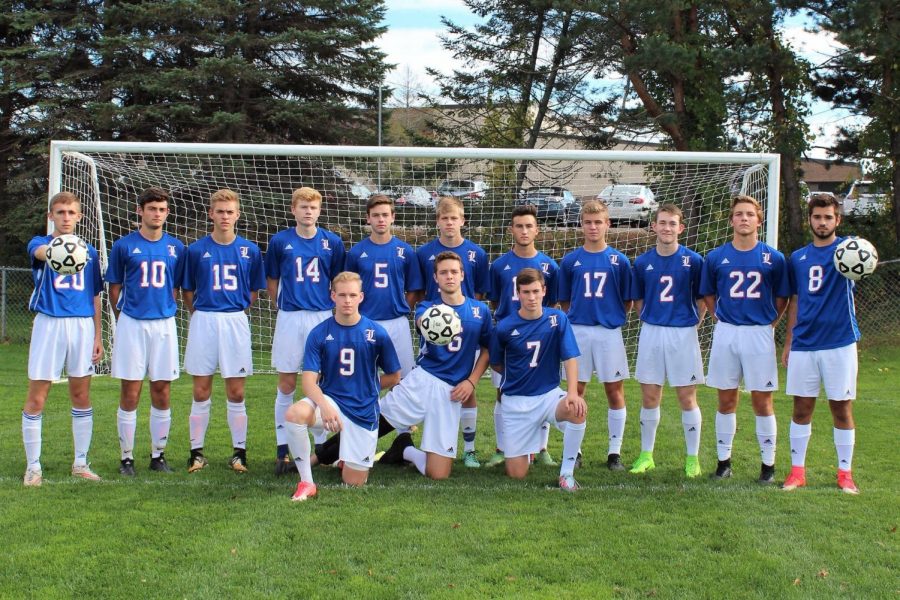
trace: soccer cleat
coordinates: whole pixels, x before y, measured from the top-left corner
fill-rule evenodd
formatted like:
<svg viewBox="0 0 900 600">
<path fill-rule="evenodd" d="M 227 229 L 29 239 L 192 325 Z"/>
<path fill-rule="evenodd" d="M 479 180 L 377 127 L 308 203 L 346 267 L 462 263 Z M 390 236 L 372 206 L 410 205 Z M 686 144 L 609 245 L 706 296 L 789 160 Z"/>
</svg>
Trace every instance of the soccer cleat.
<svg viewBox="0 0 900 600">
<path fill-rule="evenodd" d="M 505 457 L 504 453 L 498 450 L 492 456 L 485 464 L 486 467 L 495 467 L 500 465 L 505 462 Z"/>
<path fill-rule="evenodd" d="M 732 471 L 730 458 L 725 460 L 718 460 L 716 471 L 710 476 L 714 479 L 719 480 L 731 478 L 733 473 Z"/>
<path fill-rule="evenodd" d="M 174 472 L 168 464 L 162 452 L 158 457 L 151 457 L 149 469 L 152 471 L 169 473 Z"/>
<path fill-rule="evenodd" d="M 119 473 L 124 476 L 131 477 L 135 477 L 134 461 L 130 458 L 127 458 L 120 461 Z"/>
<path fill-rule="evenodd" d="M 246 455 L 243 450 L 236 450 L 229 461 L 229 465 L 233 471 L 240 473 L 244 473 L 248 472 Z"/>
<path fill-rule="evenodd" d="M 559 480 L 559 486 L 561 490 L 569 492 L 573 492 L 581 488 L 575 479 L 573 475 L 560 475 Z"/>
<path fill-rule="evenodd" d="M 188 473 L 193 473 L 200 470 L 204 468 L 208 465 L 208 462 L 204 455 L 200 452 L 192 452 L 189 458 L 188 463 Z"/>
<path fill-rule="evenodd" d="M 619 454 L 614 453 L 608 455 L 606 463 L 608 470 L 613 471 L 624 471 L 625 467 L 621 461 L 621 458 Z"/>
<path fill-rule="evenodd" d="M 837 472 L 837 483 L 840 490 L 845 493 L 855 495 L 859 495 L 859 490 L 852 478 L 851 470 L 838 470 Z"/>
<path fill-rule="evenodd" d="M 579 469 L 582 468 L 583 464 L 583 455 L 581 451 L 579 450 L 577 454 L 574 466 L 575 469 Z"/>
<path fill-rule="evenodd" d="M 408 447 L 413 445 L 411 434 L 407 432 L 398 434 L 391 445 L 378 462 L 381 464 L 391 464 L 400 465 L 404 464 L 403 451 Z"/>
<path fill-rule="evenodd" d="M 644 473 L 655 468 L 655 464 L 653 459 L 652 452 L 642 451 L 639 456 L 632 465 L 632 467 L 629 472 L 633 474 L 637 474 Z"/>
<path fill-rule="evenodd" d="M 300 481 L 297 486 L 296 490 L 291 498 L 292 502 L 301 502 L 317 496 L 317 488 L 315 484 L 311 482 Z"/>
<path fill-rule="evenodd" d="M 805 471 L 805 467 L 799 466 L 792 466 L 791 471 L 781 488 L 786 491 L 792 491 L 800 487 L 806 487 Z"/>
<path fill-rule="evenodd" d="M 290 473 L 297 473 L 297 468 L 295 462 L 288 456 L 276 459 L 275 464 L 275 476 L 281 476 Z"/>
<path fill-rule="evenodd" d="M 465 467 L 472 468 L 480 468 L 482 464 L 478 461 L 475 450 L 471 451 L 468 451 L 463 454 L 463 463 Z"/>
<path fill-rule="evenodd" d="M 775 466 L 762 463 L 761 466 L 760 475 L 758 479 L 758 483 L 762 485 L 770 485 L 775 484 Z"/>
<path fill-rule="evenodd" d="M 42 484 L 42 470 L 29 467 L 26 471 L 24 475 L 23 482 L 24 486 L 29 487 L 40 487 Z"/>
<path fill-rule="evenodd" d="M 558 464 L 546 449 L 543 449 L 535 456 L 534 463 L 545 466 L 558 466 Z"/>
<path fill-rule="evenodd" d="M 87 463 L 83 465 L 73 465 L 71 472 L 73 476 L 79 478 L 91 481 L 101 481 L 101 477 L 93 471 Z"/>
<path fill-rule="evenodd" d="M 695 478 L 701 475 L 701 470 L 698 457 L 696 456 L 687 456 L 685 462 L 685 473 L 688 478 Z"/>
</svg>

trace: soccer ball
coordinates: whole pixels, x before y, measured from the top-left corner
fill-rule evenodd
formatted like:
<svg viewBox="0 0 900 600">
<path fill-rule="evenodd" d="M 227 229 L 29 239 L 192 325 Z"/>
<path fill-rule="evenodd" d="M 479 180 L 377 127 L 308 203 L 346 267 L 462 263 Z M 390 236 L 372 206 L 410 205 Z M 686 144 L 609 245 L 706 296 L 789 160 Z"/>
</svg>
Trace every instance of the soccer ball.
<svg viewBox="0 0 900 600">
<path fill-rule="evenodd" d="M 878 253 L 874 246 L 866 240 L 861 238 L 848 238 L 841 242 L 836 248 L 833 259 L 835 267 L 841 275 L 855 281 L 860 280 L 872 274 L 878 264 Z"/>
<path fill-rule="evenodd" d="M 86 243 L 79 236 L 72 234 L 66 234 L 55 237 L 49 244 L 46 255 L 48 264 L 52 270 L 62 275 L 71 275 L 79 272 L 85 267 L 88 257 L 88 251 Z"/>
<path fill-rule="evenodd" d="M 420 322 L 420 332 L 429 343 L 442 346 L 448 345 L 456 335 L 462 332 L 462 323 L 456 312 L 445 304 L 435 304 L 425 310 Z"/>
</svg>

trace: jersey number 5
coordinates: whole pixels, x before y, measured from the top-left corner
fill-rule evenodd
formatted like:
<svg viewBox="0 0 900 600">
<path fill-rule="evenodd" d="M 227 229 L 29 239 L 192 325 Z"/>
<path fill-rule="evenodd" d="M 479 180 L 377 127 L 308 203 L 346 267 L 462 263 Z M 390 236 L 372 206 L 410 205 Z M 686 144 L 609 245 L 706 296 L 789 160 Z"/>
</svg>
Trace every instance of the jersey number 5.
<svg viewBox="0 0 900 600">
<path fill-rule="evenodd" d="M 235 272 L 238 265 L 230 264 L 223 264 L 225 265 L 212 264 L 213 284 L 213 291 L 233 291 L 238 289 L 238 280 Z"/>
</svg>

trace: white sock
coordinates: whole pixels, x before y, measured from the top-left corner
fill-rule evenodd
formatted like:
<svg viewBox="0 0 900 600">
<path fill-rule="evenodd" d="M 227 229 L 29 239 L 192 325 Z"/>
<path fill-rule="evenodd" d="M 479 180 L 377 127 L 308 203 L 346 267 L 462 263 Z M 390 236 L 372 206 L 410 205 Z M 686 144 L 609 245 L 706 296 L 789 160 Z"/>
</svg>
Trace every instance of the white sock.
<svg viewBox="0 0 900 600">
<path fill-rule="evenodd" d="M 641 446 L 641 452 L 653 452 L 655 445 L 655 441 L 657 430 L 660 420 L 660 407 L 649 409 L 641 407 L 640 416 Z"/>
<path fill-rule="evenodd" d="M 503 436 L 502 403 L 498 401 L 494 406 L 494 410 L 493 414 L 494 418 L 495 433 L 496 439 L 496 448 L 503 453 L 504 443 Z"/>
<path fill-rule="evenodd" d="M 246 449 L 247 427 L 247 415 L 245 401 L 235 402 L 227 401 L 227 420 L 231 433 L 232 443 L 232 447 L 236 449 Z"/>
<path fill-rule="evenodd" d="M 171 422 L 171 409 L 158 409 L 151 406 L 149 424 L 151 440 L 151 458 L 157 458 L 165 451 L 170 430 Z"/>
<path fill-rule="evenodd" d="M 313 482 L 310 460 L 311 445 L 307 425 L 303 425 L 287 421 L 284 424 L 284 429 L 286 440 L 298 471 L 301 481 Z"/>
<path fill-rule="evenodd" d="M 549 439 L 550 431 L 551 427 L 549 423 L 545 421 L 542 425 L 541 430 L 541 451 L 547 450 Z"/>
<path fill-rule="evenodd" d="M 477 419 L 477 406 L 470 408 L 462 408 L 460 423 L 462 428 L 464 443 L 464 452 L 471 452 L 475 450 L 475 443 Z"/>
<path fill-rule="evenodd" d="M 121 459 L 133 459 L 134 440 L 137 421 L 137 411 L 127 411 L 119 407 L 117 414 L 117 424 L 121 455 Z"/>
<path fill-rule="evenodd" d="M 732 446 L 736 431 L 736 413 L 723 414 L 717 411 L 715 419 L 715 427 L 717 439 L 717 453 L 719 461 L 730 460 L 732 452 Z"/>
<path fill-rule="evenodd" d="M 77 466 L 82 466 L 87 465 L 87 455 L 91 444 L 93 421 L 93 412 L 91 407 L 84 409 L 71 408 L 73 437 L 74 443 L 75 458 L 73 464 Z"/>
<path fill-rule="evenodd" d="M 192 404 L 189 419 L 190 445 L 191 450 L 203 448 L 205 443 L 205 436 L 209 425 L 211 405 L 211 398 L 204 401 L 198 401 L 195 399 Z"/>
<path fill-rule="evenodd" d="M 699 450 L 702 421 L 702 416 L 699 407 L 695 407 L 694 409 L 682 411 L 682 421 L 684 432 L 686 447 L 686 454 L 689 456 L 698 456 Z"/>
<path fill-rule="evenodd" d="M 23 411 L 22 416 L 22 434 L 28 468 L 40 470 L 41 468 L 40 461 L 42 437 L 42 413 L 35 415 L 29 415 Z"/>
<path fill-rule="evenodd" d="M 790 426 L 789 435 L 791 451 L 791 462 L 793 467 L 804 467 L 809 440 L 811 436 L 811 423 L 803 425 L 795 423 L 792 419 Z"/>
<path fill-rule="evenodd" d="M 285 393 L 278 389 L 277 390 L 274 407 L 274 420 L 275 426 L 276 444 L 280 446 L 288 443 L 284 429 L 285 427 L 285 413 L 292 404 L 294 399 L 294 392 L 289 393 Z"/>
<path fill-rule="evenodd" d="M 567 422 L 563 434 L 563 456 L 561 462 L 560 475 L 572 475 L 574 471 L 576 459 L 584 437 L 586 428 L 586 423 L 577 423 Z"/>
<path fill-rule="evenodd" d="M 838 468 L 841 470 L 850 471 L 852 467 L 852 461 L 855 443 L 855 429 L 851 429 L 847 430 L 834 428 L 834 443 L 836 448 L 838 461 Z"/>
<path fill-rule="evenodd" d="M 413 463 L 419 472 L 423 475 L 425 475 L 426 469 L 426 453 L 414 446 L 407 446 L 403 452 L 403 459 Z"/>
<path fill-rule="evenodd" d="M 768 416 L 756 416 L 756 433 L 760 447 L 761 459 L 762 463 L 770 466 L 775 464 L 775 457 L 777 437 L 777 422 L 774 415 Z"/>
<path fill-rule="evenodd" d="M 627 413 L 627 407 L 619 409 L 608 409 L 608 427 L 609 441 L 608 454 L 621 454 L 621 450 L 625 429 Z"/>
</svg>

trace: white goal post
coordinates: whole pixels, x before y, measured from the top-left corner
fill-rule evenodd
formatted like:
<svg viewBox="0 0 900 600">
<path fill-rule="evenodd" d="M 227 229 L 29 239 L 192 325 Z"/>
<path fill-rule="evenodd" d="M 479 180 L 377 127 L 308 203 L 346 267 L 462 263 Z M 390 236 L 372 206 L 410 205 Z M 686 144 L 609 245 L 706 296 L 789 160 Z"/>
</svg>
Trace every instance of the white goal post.
<svg viewBox="0 0 900 600">
<path fill-rule="evenodd" d="M 135 200 L 144 188 L 157 185 L 168 190 L 172 199 L 167 231 L 188 244 L 209 233 L 208 198 L 217 189 L 229 187 L 241 196 L 242 210 L 237 233 L 256 242 L 265 251 L 271 235 L 294 224 L 290 211 L 290 193 L 299 186 L 314 187 L 324 194 L 320 225 L 341 235 L 348 248 L 369 234 L 365 222 L 365 196 L 375 191 L 387 191 L 397 203 L 394 233 L 416 248 L 436 236 L 433 202 L 440 192 L 460 196 L 467 212 L 464 235 L 484 247 L 492 261 L 510 249 L 509 212 L 518 203 L 537 203 L 542 232 L 537 247 L 558 261 L 581 243 L 577 204 L 601 193 L 608 186 L 634 185 L 648 187 L 656 205 L 673 202 L 684 211 L 687 230 L 681 242 L 703 254 L 732 237 L 728 215 L 732 196 L 747 193 L 760 201 L 765 212 L 764 241 L 776 247 L 778 238 L 779 160 L 778 154 L 640 151 L 524 150 L 471 148 L 327 146 L 52 141 L 50 151 L 49 197 L 60 191 L 74 192 L 82 200 L 84 216 L 78 232 L 97 247 L 104 272 L 111 243 L 136 228 Z M 655 243 L 641 208 L 655 205 L 637 190 L 633 198 L 612 198 L 611 216 L 618 219 L 608 236 L 608 242 L 633 260 Z M 250 313 L 256 372 L 271 372 L 270 349 L 275 314 L 264 292 Z M 631 361 L 636 353 L 638 318 L 633 312 L 624 331 Z M 114 326 L 111 309 L 104 296 L 104 339 L 108 349 Z M 186 315 L 179 311 L 179 333 L 183 344 L 187 324 Z M 708 319 L 700 334 L 706 350 L 711 331 Z"/>
</svg>

